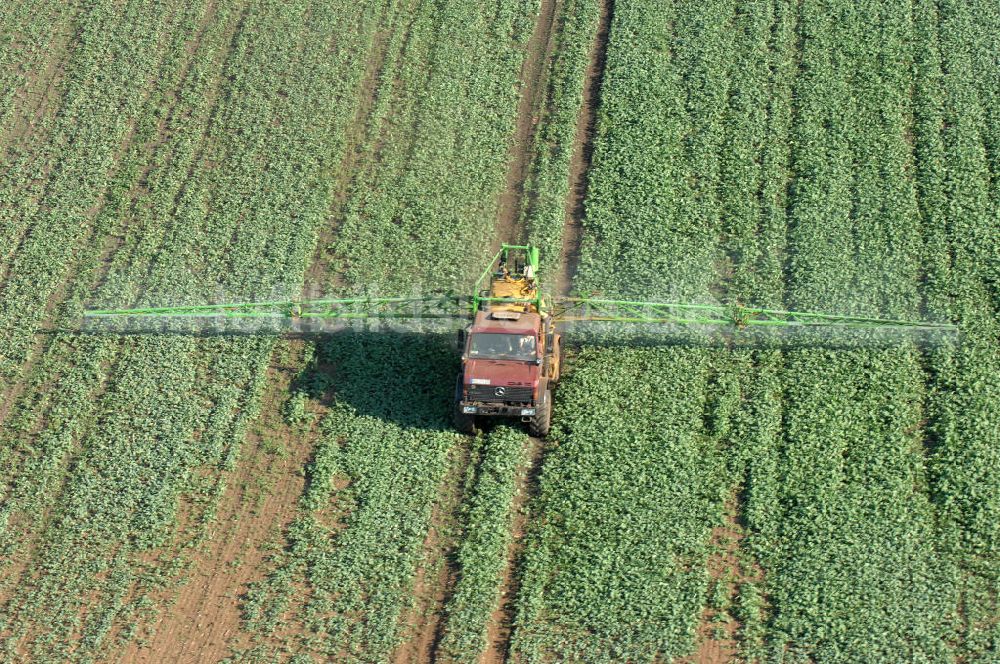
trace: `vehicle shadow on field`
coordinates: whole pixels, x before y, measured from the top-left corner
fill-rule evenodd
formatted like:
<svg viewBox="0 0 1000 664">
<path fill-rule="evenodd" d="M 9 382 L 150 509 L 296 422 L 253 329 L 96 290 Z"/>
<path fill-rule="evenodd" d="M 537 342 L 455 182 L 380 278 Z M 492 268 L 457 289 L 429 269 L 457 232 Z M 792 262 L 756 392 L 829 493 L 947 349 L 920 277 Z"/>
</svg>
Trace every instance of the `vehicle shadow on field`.
<svg viewBox="0 0 1000 664">
<path fill-rule="evenodd" d="M 326 331 L 274 331 L 275 335 L 312 341 L 316 353 L 291 384 L 291 393 L 301 392 L 310 399 L 329 406 L 336 402 L 350 407 L 358 416 L 370 416 L 402 427 L 438 431 L 451 431 L 455 386 L 460 364 L 454 329 L 423 331 L 383 327 L 348 326 Z M 935 345 L 943 340 L 955 341 L 956 335 L 886 333 L 836 330 L 731 330 L 682 328 L 611 328 L 599 326 L 576 326 L 563 330 L 566 347 L 634 347 L 657 348 L 670 347 L 779 350 L 890 347 L 905 341 L 916 342 L 918 347 Z M 122 336 L 153 336 L 172 335 L 240 338 L 269 332 L 224 329 L 172 329 L 165 325 L 141 327 L 126 328 L 75 330 L 79 333 Z"/>
<path fill-rule="evenodd" d="M 417 332 L 346 329 L 321 335 L 312 335 L 310 339 L 315 345 L 315 355 L 292 384 L 291 389 L 327 405 L 337 402 L 348 406 L 361 416 L 369 416 L 404 427 L 432 430 L 450 430 L 455 384 L 459 363 L 454 334 L 438 332 Z"/>
<path fill-rule="evenodd" d="M 336 402 L 351 407 L 359 416 L 369 416 L 405 427 L 433 430 L 451 430 L 455 385 L 460 363 L 454 326 L 445 325 L 418 331 L 399 326 L 375 326 L 361 322 L 342 324 L 335 328 L 298 330 L 262 328 L 255 320 L 252 325 L 240 325 L 240 321 L 228 321 L 220 325 L 213 320 L 199 321 L 142 320 L 122 321 L 106 320 L 85 329 L 66 332 L 114 337 L 145 336 L 178 336 L 237 339 L 272 335 L 311 342 L 316 350 L 290 386 L 290 394 L 304 393 L 306 397 L 328 406 Z M 235 346 L 233 352 L 243 352 Z"/>
</svg>

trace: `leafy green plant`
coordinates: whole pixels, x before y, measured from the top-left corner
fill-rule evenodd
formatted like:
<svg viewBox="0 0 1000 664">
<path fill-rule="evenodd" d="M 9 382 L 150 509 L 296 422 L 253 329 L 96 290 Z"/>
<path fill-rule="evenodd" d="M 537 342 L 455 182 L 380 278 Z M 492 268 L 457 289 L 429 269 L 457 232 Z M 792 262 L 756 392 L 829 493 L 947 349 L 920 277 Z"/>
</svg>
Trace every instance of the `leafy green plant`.
<svg viewBox="0 0 1000 664">
<path fill-rule="evenodd" d="M 176 581 L 184 566 L 146 562 L 174 545 L 183 552 L 187 533 L 175 533 L 178 500 L 189 490 L 205 491 L 192 500 L 209 520 L 237 457 L 246 424 L 254 417 L 273 340 L 143 336 L 120 339 L 58 334 L 37 349 L 29 341 L 42 316 L 51 316 L 56 326 L 75 325 L 83 303 L 147 301 L 168 297 L 197 302 L 216 297 L 220 284 L 233 293 L 301 281 L 309 237 L 329 210 L 327 161 L 337 151 L 364 66 L 364 54 L 346 37 L 332 50 L 322 37 L 347 17 L 341 10 L 287 2 L 244 13 L 224 2 L 208 13 L 206 3 L 192 2 L 174 11 L 139 3 L 97 4 L 81 18 L 79 40 L 67 62 L 61 112 L 28 159 L 15 159 L 18 176 L 4 179 L 2 198 L 23 200 L 13 214 L 32 229 L 5 263 L 4 304 L 0 306 L 0 374 L 21 377 L 24 387 L 12 412 L 20 420 L 19 449 L 4 473 L 6 513 L 31 527 L 3 529 L 4 551 L 25 561 L 31 581 L 6 587 L 3 623 L 8 657 L 56 660 L 102 658 L 112 645 L 107 638 L 113 624 L 153 620 L 140 601 Z M 48 311 L 42 304 L 51 295 L 60 306 Z M 213 481 L 193 483 L 190 476 L 202 473 Z M 356 37 L 362 44 L 372 36 L 360 30 Z"/>
<path fill-rule="evenodd" d="M 927 308 L 936 317 L 960 316 L 967 338 L 958 346 L 919 347 L 906 338 L 887 348 L 852 348 L 850 343 L 747 352 L 692 350 L 672 361 L 686 370 L 687 383 L 674 395 L 643 399 L 645 384 L 670 383 L 677 369 L 646 355 L 594 350 L 581 354 L 559 396 L 558 450 L 547 460 L 519 610 L 515 650 L 525 661 L 634 659 L 644 661 L 684 654 L 702 607 L 668 596 L 678 613 L 653 625 L 630 615 L 631 606 L 644 606 L 643 617 L 660 616 L 622 576 L 643 547 L 607 544 L 633 521 L 592 527 L 595 509 L 637 509 L 649 500 L 624 477 L 613 482 L 589 470 L 603 452 L 621 445 L 649 463 L 636 473 L 676 473 L 679 463 L 630 446 L 653 434 L 627 426 L 632 418 L 660 421 L 643 409 L 674 408 L 702 394 L 706 417 L 687 420 L 680 433 L 716 436 L 715 464 L 688 481 L 704 486 L 721 471 L 720 493 L 738 496 L 748 533 L 741 554 L 764 578 L 737 584 L 736 611 L 747 623 L 737 634 L 746 656 L 826 661 L 905 657 L 936 660 L 987 650 L 995 624 L 984 618 L 997 596 L 986 591 L 996 567 L 979 557 L 993 549 L 997 483 L 986 478 L 996 463 L 995 428 L 975 425 L 997 419 L 996 264 L 997 233 L 990 233 L 988 185 L 996 162 L 996 86 L 976 72 L 988 70 L 997 10 L 982 5 L 918 3 L 911 9 L 885 2 L 667 4 L 616 1 L 584 227 L 584 249 L 577 289 L 650 297 L 761 302 L 804 309 L 912 316 Z M 700 548 L 721 504 L 706 501 L 700 520 L 685 521 L 690 567 L 662 566 L 645 583 L 675 583 L 703 563 Z M 577 497 L 577 476 L 598 493 L 605 485 L 611 508 Z M 620 607 L 592 593 L 620 594 L 634 592 L 630 607 Z M 616 390 L 639 397 L 612 413 Z M 980 617 L 959 621 L 958 605 Z M 567 578 L 586 578 L 589 588 L 577 588 Z M 604 423 L 600 435 L 585 413 Z M 589 606 L 604 608 L 599 625 Z"/>
<path fill-rule="evenodd" d="M 443 660 L 458 662 L 476 661 L 486 650 L 489 621 L 502 600 L 500 593 L 500 583 L 511 541 L 512 510 L 517 484 L 518 469 L 523 465 L 527 441 L 524 432 L 502 426 L 491 432 L 485 442 L 485 451 L 478 469 L 465 517 L 464 535 L 456 555 L 458 581 L 446 607 L 446 620 L 442 637 L 437 649 L 437 657 Z"/>
</svg>

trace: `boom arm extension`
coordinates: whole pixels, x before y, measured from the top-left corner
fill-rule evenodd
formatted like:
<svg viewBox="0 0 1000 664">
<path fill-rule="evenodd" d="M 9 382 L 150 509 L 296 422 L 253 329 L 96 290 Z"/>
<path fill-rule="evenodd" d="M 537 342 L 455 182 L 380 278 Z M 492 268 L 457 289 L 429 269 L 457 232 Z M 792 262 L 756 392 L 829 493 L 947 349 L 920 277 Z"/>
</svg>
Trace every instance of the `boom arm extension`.
<svg viewBox="0 0 1000 664">
<path fill-rule="evenodd" d="M 539 250 L 534 245 L 503 245 L 475 284 L 472 295 L 436 294 L 420 297 L 370 297 L 252 302 L 208 305 L 92 310 L 84 312 L 85 320 L 144 318 L 187 319 L 258 319 L 273 320 L 330 319 L 469 319 L 482 309 L 500 308 L 538 312 L 556 322 L 598 321 L 637 324 L 665 324 L 731 326 L 741 329 L 748 327 L 824 327 L 893 330 L 957 331 L 957 326 L 943 323 L 776 310 L 738 305 L 694 304 L 584 298 L 545 298 L 536 277 L 539 264 Z"/>
<path fill-rule="evenodd" d="M 738 328 L 752 327 L 832 327 L 862 329 L 957 331 L 957 325 L 929 322 L 776 310 L 738 305 L 712 305 L 577 298 L 561 298 L 554 302 L 553 316 L 556 322 L 602 321 L 628 323 L 660 323 L 665 324 L 734 326 Z"/>
<path fill-rule="evenodd" d="M 447 294 L 422 297 L 374 297 L 287 301 L 274 301 L 185 306 L 123 309 L 92 310 L 84 312 L 84 316 L 90 318 L 135 317 L 222 318 L 306 319 L 311 318 L 344 319 L 374 319 L 467 318 L 470 305 L 470 297 Z"/>
<path fill-rule="evenodd" d="M 942 323 L 776 310 L 736 305 L 713 305 L 582 298 L 558 298 L 553 301 L 547 312 L 555 322 L 615 322 L 631 324 L 664 324 L 732 326 L 737 328 L 756 327 L 834 327 L 838 328 L 927 331 L 956 331 L 958 326 Z M 521 300 L 509 298 L 480 298 L 445 294 L 422 297 L 373 297 L 328 299 L 297 301 L 275 301 L 149 308 L 93 310 L 84 313 L 86 318 L 158 317 L 175 318 L 347 319 L 466 319 L 477 306 L 493 302 L 512 302 Z"/>
</svg>

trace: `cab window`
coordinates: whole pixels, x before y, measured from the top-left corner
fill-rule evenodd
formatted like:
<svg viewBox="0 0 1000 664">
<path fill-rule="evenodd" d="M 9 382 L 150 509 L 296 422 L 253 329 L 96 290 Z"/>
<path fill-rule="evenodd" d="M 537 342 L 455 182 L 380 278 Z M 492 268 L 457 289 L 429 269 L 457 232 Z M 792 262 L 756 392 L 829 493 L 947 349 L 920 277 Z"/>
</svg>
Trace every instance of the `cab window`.
<svg viewBox="0 0 1000 664">
<path fill-rule="evenodd" d="M 471 358 L 484 359 L 534 360 L 536 355 L 536 338 L 532 335 L 524 335 L 500 333 L 476 333 L 471 336 L 469 354 Z"/>
</svg>

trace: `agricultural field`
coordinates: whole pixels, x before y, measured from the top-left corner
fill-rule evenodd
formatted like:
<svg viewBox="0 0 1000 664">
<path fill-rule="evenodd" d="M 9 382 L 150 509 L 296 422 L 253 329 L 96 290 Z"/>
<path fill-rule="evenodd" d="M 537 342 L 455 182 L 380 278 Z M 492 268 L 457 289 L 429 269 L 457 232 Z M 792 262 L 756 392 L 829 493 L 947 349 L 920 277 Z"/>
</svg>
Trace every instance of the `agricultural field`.
<svg viewBox="0 0 1000 664">
<path fill-rule="evenodd" d="M 0 660 L 14 662 L 784 662 L 1000 662 L 1000 7 L 981 0 L 705 0 L 502 0 L 491 4 L 450 0 L 203 0 L 51 2 L 18 0 L 0 5 Z M 555 391 L 553 430 L 541 440 L 509 421 L 467 437 L 451 427 L 457 357 L 452 333 L 355 325 L 326 334 L 95 333 L 80 324 L 85 308 L 468 291 L 501 242 L 530 242 L 542 248 L 542 281 L 551 294 L 728 304 L 957 323 L 958 335 L 708 335 L 697 329 L 591 336 L 565 329 L 568 372 Z"/>
</svg>

